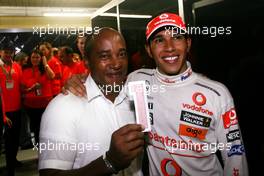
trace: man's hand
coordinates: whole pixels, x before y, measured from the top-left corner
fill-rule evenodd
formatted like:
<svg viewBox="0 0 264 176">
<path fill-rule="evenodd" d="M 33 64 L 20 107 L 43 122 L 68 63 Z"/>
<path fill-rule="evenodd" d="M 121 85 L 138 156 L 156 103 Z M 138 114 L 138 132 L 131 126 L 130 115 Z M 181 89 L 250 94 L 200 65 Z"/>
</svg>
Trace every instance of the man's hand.
<svg viewBox="0 0 264 176">
<path fill-rule="evenodd" d="M 120 170 L 124 169 L 128 167 L 132 161 L 134 159 L 143 152 L 144 148 L 144 134 L 142 131 L 144 130 L 142 126 L 137 124 L 129 124 L 122 127 L 113 133 L 112 136 L 111 141 L 110 148 L 106 155 L 108 160 L 114 165 L 115 169 Z"/>
<path fill-rule="evenodd" d="M 88 74 L 77 74 L 73 75 L 66 81 L 64 86 L 62 88 L 62 93 L 65 95 L 67 95 L 69 90 L 72 94 L 73 94 L 80 97 L 85 97 L 86 95 L 86 90 L 84 85 L 83 84 L 88 76 Z"/>
<path fill-rule="evenodd" d="M 6 121 L 6 123 L 9 128 L 12 128 L 12 121 L 6 116 L 5 115 Z"/>
</svg>

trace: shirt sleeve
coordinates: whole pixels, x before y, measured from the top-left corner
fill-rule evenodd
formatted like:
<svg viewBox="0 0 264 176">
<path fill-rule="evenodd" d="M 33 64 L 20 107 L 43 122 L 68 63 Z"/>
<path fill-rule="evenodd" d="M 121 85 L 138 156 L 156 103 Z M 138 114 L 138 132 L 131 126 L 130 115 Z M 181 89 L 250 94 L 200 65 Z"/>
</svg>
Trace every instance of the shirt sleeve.
<svg viewBox="0 0 264 176">
<path fill-rule="evenodd" d="M 220 149 L 222 157 L 224 165 L 224 175 L 240 175 L 247 176 L 248 174 L 248 170 L 246 156 L 241 133 L 236 112 L 234 105 L 233 100 L 229 94 L 227 95 L 230 97 L 225 97 L 224 104 L 222 102 L 222 106 L 219 112 L 218 124 L 217 126 L 216 133 L 218 141 L 218 144 L 221 144 L 227 147 L 221 150 Z"/>
<path fill-rule="evenodd" d="M 61 65 L 58 61 L 52 59 L 48 61 L 48 64 L 54 73 L 56 78 L 58 79 L 61 78 L 62 74 L 62 70 Z"/>
<path fill-rule="evenodd" d="M 40 137 L 40 142 L 38 146 L 39 156 L 39 170 L 41 169 L 45 169 L 49 168 L 50 169 L 69 170 L 73 168 L 73 166 L 76 154 L 76 150 L 75 149 L 78 145 L 74 142 L 57 141 L 55 140 L 56 139 Z"/>
<path fill-rule="evenodd" d="M 76 121 L 79 117 L 78 115 L 80 110 L 78 107 L 78 102 L 76 105 L 76 100 L 72 99 L 73 95 L 69 95 L 65 96 L 63 95 L 59 95 L 50 102 L 44 113 L 42 117 L 41 123 L 40 134 L 40 141 L 38 145 L 39 159 L 39 169 L 53 168 L 54 169 L 69 170 L 73 168 L 74 163 L 75 159 L 78 149 L 78 138 L 75 132 L 77 131 Z M 75 106 L 77 108 L 71 108 Z"/>
</svg>

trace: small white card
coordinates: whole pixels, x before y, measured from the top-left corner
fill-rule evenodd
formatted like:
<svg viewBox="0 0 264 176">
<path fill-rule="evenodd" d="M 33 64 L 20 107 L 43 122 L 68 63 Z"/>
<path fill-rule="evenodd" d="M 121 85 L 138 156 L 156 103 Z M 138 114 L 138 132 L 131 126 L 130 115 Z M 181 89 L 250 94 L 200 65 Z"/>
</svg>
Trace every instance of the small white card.
<svg viewBox="0 0 264 176">
<path fill-rule="evenodd" d="M 147 132 L 151 131 L 151 127 L 150 122 L 148 104 L 147 99 L 146 86 L 145 81 L 134 81 L 128 83 L 129 93 L 130 97 L 133 99 L 136 113 L 136 123 L 139 124 L 143 125 L 145 128 L 143 132 Z"/>
<path fill-rule="evenodd" d="M 6 89 L 13 89 L 14 87 L 14 81 L 12 79 L 10 80 L 7 79 L 6 82 Z"/>
</svg>

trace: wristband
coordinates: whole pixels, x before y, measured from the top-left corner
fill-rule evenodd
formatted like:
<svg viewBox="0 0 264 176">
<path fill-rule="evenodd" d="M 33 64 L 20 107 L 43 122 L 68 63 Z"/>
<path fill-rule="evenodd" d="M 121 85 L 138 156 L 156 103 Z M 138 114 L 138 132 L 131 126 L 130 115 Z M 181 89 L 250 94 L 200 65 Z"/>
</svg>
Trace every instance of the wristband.
<svg viewBox="0 0 264 176">
<path fill-rule="evenodd" d="M 106 155 L 106 153 L 104 153 L 103 158 L 105 164 L 108 169 L 111 170 L 112 173 L 117 174 L 118 172 L 107 158 Z"/>
</svg>

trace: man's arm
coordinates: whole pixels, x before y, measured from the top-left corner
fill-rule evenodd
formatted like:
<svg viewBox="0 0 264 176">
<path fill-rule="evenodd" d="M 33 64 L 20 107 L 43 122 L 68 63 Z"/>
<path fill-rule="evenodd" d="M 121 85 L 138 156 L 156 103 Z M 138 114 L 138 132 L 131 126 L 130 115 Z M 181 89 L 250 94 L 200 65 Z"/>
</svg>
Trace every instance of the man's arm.
<svg viewBox="0 0 264 176">
<path fill-rule="evenodd" d="M 221 151 L 222 159 L 223 157 L 224 169 L 224 175 L 240 175 L 247 176 L 248 174 L 248 170 L 246 157 L 240 129 L 238 122 L 238 120 L 232 99 L 228 98 L 231 99 L 228 103 L 227 101 L 225 106 L 221 107 L 221 117 L 219 117 L 218 126 L 216 130 L 216 134 L 218 139 L 218 143 L 225 146 Z"/>
</svg>

